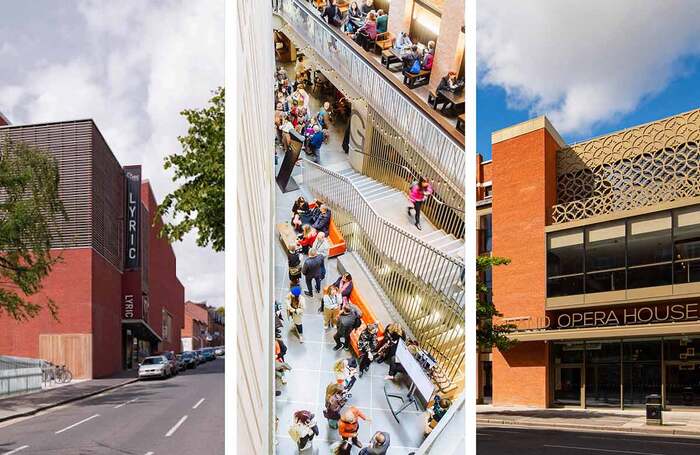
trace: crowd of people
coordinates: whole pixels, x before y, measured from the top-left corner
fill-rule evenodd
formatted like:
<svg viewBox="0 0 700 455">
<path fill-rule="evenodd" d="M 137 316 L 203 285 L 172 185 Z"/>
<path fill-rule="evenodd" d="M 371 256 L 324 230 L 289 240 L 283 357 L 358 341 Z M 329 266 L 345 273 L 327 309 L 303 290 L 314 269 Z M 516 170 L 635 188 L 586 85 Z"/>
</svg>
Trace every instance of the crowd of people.
<svg viewBox="0 0 700 455">
<path fill-rule="evenodd" d="M 285 152 L 292 143 L 293 138 L 303 143 L 302 148 L 316 163 L 320 163 L 321 157 L 321 146 L 328 141 L 328 129 L 333 120 L 333 112 L 329 101 L 324 102 L 317 113 L 313 113 L 310 108 L 310 96 L 306 89 L 312 82 L 312 70 L 306 65 L 304 56 L 299 54 L 295 68 L 295 81 L 291 83 L 287 71 L 281 67 L 277 69 L 275 80 L 275 121 L 276 139 Z"/>
<path fill-rule="evenodd" d="M 371 421 L 360 409 L 350 403 L 354 384 L 364 376 L 373 362 L 386 363 L 390 368 L 384 380 L 394 381 L 397 375 L 405 372 L 395 355 L 399 341 L 407 339 L 400 324 L 389 323 L 380 335 L 380 326 L 376 323 L 363 323 L 361 310 L 351 301 L 355 285 L 350 273 L 344 273 L 326 286 L 327 261 L 330 247 L 328 236 L 333 211 L 321 200 L 316 199 L 311 204 L 301 196 L 292 205 L 289 222 L 297 235 L 296 242 L 288 247 L 288 261 L 289 291 L 283 304 L 275 302 L 275 349 L 276 395 L 280 396 L 286 383 L 285 374 L 293 368 L 284 360 L 288 349 L 283 340 L 285 321 L 289 322 L 289 330 L 303 343 L 305 309 L 316 302 L 320 304 L 317 311 L 323 314 L 323 330 L 334 330 L 334 351 L 344 350 L 350 352 L 352 333 L 357 330 L 357 358 L 351 354 L 340 358 L 333 365 L 335 380 L 326 386 L 323 416 L 331 430 L 337 431 L 339 439 L 331 448 L 331 454 L 351 454 L 354 446 L 360 449 L 359 454 L 385 454 L 390 446 L 390 434 L 383 431 L 376 431 L 366 446 L 358 437 L 361 422 Z M 314 414 L 309 410 L 302 409 L 295 412 L 288 433 L 301 452 L 312 447 L 314 438 L 319 435 L 318 423 Z M 436 397 L 426 414 L 425 432 L 431 431 L 449 406 L 449 400 Z M 418 185 L 423 193 L 428 193 L 432 190 L 421 181 Z M 416 196 L 413 209 L 420 214 L 420 198 Z M 307 290 L 302 290 L 302 276 Z"/>
</svg>

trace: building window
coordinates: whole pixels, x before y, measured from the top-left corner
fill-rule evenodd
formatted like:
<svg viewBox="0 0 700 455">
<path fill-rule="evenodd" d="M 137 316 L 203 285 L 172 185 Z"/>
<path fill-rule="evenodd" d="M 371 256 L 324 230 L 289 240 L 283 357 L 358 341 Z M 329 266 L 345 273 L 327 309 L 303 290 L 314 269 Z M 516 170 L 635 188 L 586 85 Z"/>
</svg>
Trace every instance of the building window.
<svg viewBox="0 0 700 455">
<path fill-rule="evenodd" d="M 553 297 L 651 287 L 700 282 L 700 206 L 685 208 L 637 217 L 622 221 L 592 225 L 585 228 L 557 232 L 547 235 L 547 257 L 548 297 Z"/>
<path fill-rule="evenodd" d="M 481 249 L 480 253 L 490 253 L 492 250 L 492 214 L 488 214 L 481 217 L 481 243 L 480 247 Z"/>
<path fill-rule="evenodd" d="M 582 294 L 584 290 L 584 259 L 583 230 L 575 230 L 550 235 L 548 239 L 547 266 L 547 297 L 553 297 Z"/>
<path fill-rule="evenodd" d="M 611 224 L 607 224 L 586 230 L 586 277 L 585 288 L 587 293 L 621 290 L 625 289 L 625 225 L 623 221 Z"/>
<path fill-rule="evenodd" d="M 414 5 L 411 24 L 409 34 L 414 43 L 420 43 L 426 46 L 429 41 L 437 41 L 440 28 L 441 17 L 430 6 L 415 2 Z"/>
<path fill-rule="evenodd" d="M 694 207 L 690 209 L 678 210 L 674 214 L 674 282 L 678 284 L 696 282 L 700 281 L 700 208 Z"/>
<path fill-rule="evenodd" d="M 667 285 L 672 284 L 672 254 L 671 215 L 668 211 L 664 213 L 641 217 L 628 221 L 629 232 L 628 243 L 628 263 L 629 267 L 627 281 L 628 289 Z"/>
<path fill-rule="evenodd" d="M 492 185 L 490 184 L 484 186 L 484 198 L 491 198 L 493 194 Z"/>
</svg>

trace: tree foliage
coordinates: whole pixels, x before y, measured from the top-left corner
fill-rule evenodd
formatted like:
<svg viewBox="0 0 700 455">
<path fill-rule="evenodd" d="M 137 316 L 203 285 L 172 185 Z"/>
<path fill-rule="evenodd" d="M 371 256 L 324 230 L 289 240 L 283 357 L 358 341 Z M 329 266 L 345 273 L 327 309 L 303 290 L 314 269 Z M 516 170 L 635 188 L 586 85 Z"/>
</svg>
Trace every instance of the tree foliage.
<svg viewBox="0 0 700 455">
<path fill-rule="evenodd" d="M 215 251 L 223 251 L 225 246 L 224 204 L 225 165 L 224 161 L 225 131 L 225 92 L 223 87 L 218 87 L 206 108 L 185 110 L 180 114 L 185 117 L 190 125 L 186 136 L 177 137 L 182 147 L 181 152 L 167 156 L 164 165 L 165 169 L 174 168 L 173 181 L 183 181 L 182 185 L 173 192 L 165 197 L 158 210 L 160 216 L 171 215 L 171 221 L 164 223 L 161 234 L 172 241 L 181 241 L 184 235 L 194 229 L 198 231 L 197 244 L 201 246 L 211 245 Z"/>
<path fill-rule="evenodd" d="M 36 300 L 31 302 L 27 299 L 42 290 L 42 280 L 51 272 L 52 268 L 62 257 L 51 255 L 52 240 L 60 235 L 55 228 L 60 220 L 68 218 L 59 197 L 59 168 L 54 158 L 32 146 L 6 137 L 1 141 L 0 166 L 0 314 L 4 313 L 16 320 L 25 320 L 35 317 L 43 306 Z M 57 308 L 54 302 L 47 297 L 44 303 L 54 318 L 57 318 Z"/>
<path fill-rule="evenodd" d="M 515 343 L 507 335 L 515 329 L 514 324 L 495 324 L 493 318 L 503 316 L 497 310 L 492 300 L 488 298 L 489 290 L 482 279 L 485 272 L 495 266 L 506 265 L 510 263 L 510 259 L 492 256 L 478 256 L 476 260 L 477 277 L 476 284 L 476 306 L 477 328 L 477 343 L 480 348 L 491 348 L 495 346 L 500 350 L 507 350 Z"/>
</svg>

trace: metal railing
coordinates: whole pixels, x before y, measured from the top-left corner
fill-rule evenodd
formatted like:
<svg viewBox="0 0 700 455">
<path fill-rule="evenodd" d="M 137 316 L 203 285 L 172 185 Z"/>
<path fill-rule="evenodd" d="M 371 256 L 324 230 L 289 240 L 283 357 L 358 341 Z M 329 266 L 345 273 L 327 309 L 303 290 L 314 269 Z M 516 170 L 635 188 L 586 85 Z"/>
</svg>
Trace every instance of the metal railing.
<svg viewBox="0 0 700 455">
<path fill-rule="evenodd" d="M 406 171 L 401 168 L 408 168 L 413 178 L 419 174 L 433 183 L 435 193 L 439 197 L 427 199 L 423 207 L 423 213 L 435 226 L 458 238 L 464 238 L 465 224 L 465 206 L 464 191 L 457 188 L 446 180 L 442 172 L 436 168 L 419 153 L 383 118 L 370 108 L 368 114 L 368 121 L 367 138 L 365 142 L 365 158 L 363 162 L 363 174 L 394 187 L 402 191 L 407 191 L 409 183 L 405 183 Z M 387 165 L 386 162 L 396 163 L 396 165 Z"/>
<path fill-rule="evenodd" d="M 462 262 L 448 256 L 381 217 L 348 178 L 305 159 L 302 162 L 303 184 L 315 198 L 319 198 L 332 208 L 335 222 L 343 234 L 348 249 L 358 254 L 422 347 L 435 356 L 449 379 L 455 379 L 462 371 L 464 359 L 464 267 Z"/>
<path fill-rule="evenodd" d="M 330 27 L 308 3 L 302 0 L 282 0 L 281 15 L 291 28 L 311 46 L 330 65 L 376 110 L 388 121 L 423 155 L 440 170 L 449 181 L 463 192 L 466 168 L 466 159 L 463 146 L 450 137 L 437 122 L 429 117 L 405 94 L 396 88 L 395 82 L 379 72 L 369 63 L 368 58 L 353 48 L 340 37 L 339 32 Z"/>
<path fill-rule="evenodd" d="M 42 361 L 37 359 L 9 356 L 0 356 L 0 396 L 12 395 L 32 392 L 42 389 Z"/>
</svg>

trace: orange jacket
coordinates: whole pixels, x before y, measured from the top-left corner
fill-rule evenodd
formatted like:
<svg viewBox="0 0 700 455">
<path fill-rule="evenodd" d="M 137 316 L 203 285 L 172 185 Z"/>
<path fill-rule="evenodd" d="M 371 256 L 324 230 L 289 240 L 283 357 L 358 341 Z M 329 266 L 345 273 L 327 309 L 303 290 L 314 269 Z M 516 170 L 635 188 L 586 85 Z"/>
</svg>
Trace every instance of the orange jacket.
<svg viewBox="0 0 700 455">
<path fill-rule="evenodd" d="M 338 428 L 340 436 L 346 439 L 354 437 L 358 433 L 359 427 L 359 419 L 367 420 L 365 414 L 361 412 L 358 408 L 352 406 L 348 409 L 355 415 L 355 422 L 352 423 L 346 422 L 341 418 L 339 422 Z"/>
</svg>

